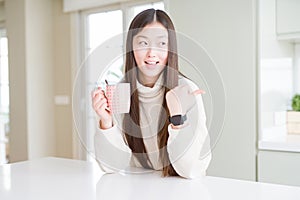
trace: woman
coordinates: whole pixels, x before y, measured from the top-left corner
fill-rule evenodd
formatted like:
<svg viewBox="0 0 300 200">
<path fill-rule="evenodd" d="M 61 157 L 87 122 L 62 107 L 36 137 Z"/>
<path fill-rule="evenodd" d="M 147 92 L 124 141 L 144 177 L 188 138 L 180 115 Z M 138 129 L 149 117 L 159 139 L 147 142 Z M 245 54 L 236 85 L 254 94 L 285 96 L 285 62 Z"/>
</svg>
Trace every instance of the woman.
<svg viewBox="0 0 300 200">
<path fill-rule="evenodd" d="M 206 118 L 201 95 L 202 91 L 191 81 L 178 74 L 178 61 L 176 35 L 173 23 L 167 14 L 160 10 L 148 9 L 138 14 L 131 23 L 127 37 L 126 50 L 125 75 L 123 81 L 129 83 L 132 92 L 131 99 L 130 111 L 123 116 L 123 123 L 118 125 L 113 119 L 112 113 L 107 109 L 107 99 L 101 87 L 92 93 L 93 108 L 99 117 L 99 129 L 95 136 L 95 147 L 97 160 L 104 171 L 110 173 L 132 166 L 158 170 L 162 170 L 163 176 L 181 176 L 187 178 L 192 178 L 204 175 L 211 159 L 209 140 L 206 125 Z M 205 152 L 205 157 L 200 158 L 200 151 Z M 122 151 L 117 152 L 116 147 Z"/>
</svg>

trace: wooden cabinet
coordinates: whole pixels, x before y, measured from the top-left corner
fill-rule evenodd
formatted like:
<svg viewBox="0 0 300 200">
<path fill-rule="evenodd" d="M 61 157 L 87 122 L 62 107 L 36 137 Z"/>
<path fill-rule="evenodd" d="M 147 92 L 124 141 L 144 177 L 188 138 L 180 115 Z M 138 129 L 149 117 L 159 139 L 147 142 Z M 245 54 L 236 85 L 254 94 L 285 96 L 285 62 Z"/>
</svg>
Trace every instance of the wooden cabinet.
<svg viewBox="0 0 300 200">
<path fill-rule="evenodd" d="M 288 39 L 300 41 L 300 1 L 298 0 L 276 0 L 276 30 L 278 39 L 284 39 L 282 40 Z"/>
<path fill-rule="evenodd" d="M 300 152 L 288 152 L 272 151 L 268 151 L 260 150 L 258 153 L 258 181 L 263 182 L 281 184 L 291 185 L 296 186 L 300 186 Z"/>
</svg>

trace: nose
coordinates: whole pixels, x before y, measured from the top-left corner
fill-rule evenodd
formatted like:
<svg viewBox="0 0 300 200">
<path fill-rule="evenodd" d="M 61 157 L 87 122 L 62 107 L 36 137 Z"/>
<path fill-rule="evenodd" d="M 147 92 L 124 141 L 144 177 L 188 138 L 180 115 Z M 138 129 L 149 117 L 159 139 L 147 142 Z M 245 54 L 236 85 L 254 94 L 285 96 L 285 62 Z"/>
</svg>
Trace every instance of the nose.
<svg viewBox="0 0 300 200">
<path fill-rule="evenodd" d="M 152 57 L 156 57 L 156 50 L 152 48 L 154 47 L 149 47 L 147 51 L 147 57 L 152 58 Z"/>
</svg>

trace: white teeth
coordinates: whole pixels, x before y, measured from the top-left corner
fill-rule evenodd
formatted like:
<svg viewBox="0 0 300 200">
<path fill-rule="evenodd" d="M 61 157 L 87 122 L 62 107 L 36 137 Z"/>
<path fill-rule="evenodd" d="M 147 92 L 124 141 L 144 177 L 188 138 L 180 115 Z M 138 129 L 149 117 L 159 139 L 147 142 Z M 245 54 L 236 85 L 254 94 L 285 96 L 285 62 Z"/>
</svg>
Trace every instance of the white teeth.
<svg viewBox="0 0 300 200">
<path fill-rule="evenodd" d="M 158 63 L 159 62 L 153 61 L 146 61 L 147 64 L 154 65 Z"/>
</svg>

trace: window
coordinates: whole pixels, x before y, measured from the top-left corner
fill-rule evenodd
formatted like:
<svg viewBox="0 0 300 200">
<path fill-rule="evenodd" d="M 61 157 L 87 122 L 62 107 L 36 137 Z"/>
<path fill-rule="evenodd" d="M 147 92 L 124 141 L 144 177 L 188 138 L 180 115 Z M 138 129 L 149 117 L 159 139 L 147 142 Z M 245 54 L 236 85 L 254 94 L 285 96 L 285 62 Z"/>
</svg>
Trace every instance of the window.
<svg viewBox="0 0 300 200">
<path fill-rule="evenodd" d="M 88 45 L 86 50 L 89 54 L 98 47 L 106 41 L 112 37 L 122 33 L 123 29 L 123 19 L 121 10 L 115 10 L 111 11 L 94 13 L 87 16 L 87 41 Z M 109 76 L 109 79 L 117 83 L 122 75 L 122 68 L 123 58 L 121 57 L 110 66 L 105 76 L 105 77 Z M 110 46 L 107 48 L 116 48 L 121 52 L 123 47 L 122 44 L 123 41 L 119 41 L 122 42 L 117 46 Z M 95 80 L 88 79 L 90 87 L 94 86 Z M 99 82 L 104 83 L 104 79 Z M 93 70 L 88 72 L 93 73 Z"/>
<path fill-rule="evenodd" d="M 7 131 L 8 133 L 9 113 L 9 84 L 8 63 L 8 44 L 5 29 L 1 28 L 0 29 L 0 164 L 3 164 L 8 162 L 8 138 Z"/>
<path fill-rule="evenodd" d="M 83 58 L 87 58 L 101 44 L 112 37 L 127 31 L 130 23 L 134 16 L 143 10 L 150 8 L 152 8 L 164 10 L 164 3 L 160 1 L 158 2 L 139 3 L 122 4 L 119 6 L 96 10 L 88 10 L 82 13 L 81 17 L 84 29 L 83 36 L 84 40 L 83 45 L 84 47 Z M 91 75 L 95 73 L 90 66 L 83 71 L 87 74 L 84 77 L 86 82 L 83 94 L 86 96 L 83 97 L 86 106 L 85 109 L 86 113 L 84 113 L 85 119 L 85 125 L 81 126 L 85 129 L 78 132 L 83 133 L 87 134 L 80 136 L 88 152 L 93 152 L 93 136 L 96 130 L 95 115 L 91 105 L 90 92 L 98 85 L 104 85 L 104 79 L 98 80 L 94 80 Z M 118 82 L 123 76 L 123 56 L 113 61 L 105 73 L 104 77 L 114 82 Z M 123 52 L 123 44 L 124 40 L 121 40 L 118 45 L 109 45 L 105 48 L 113 48 L 117 51 Z M 99 65 L 99 63 L 93 63 L 93 61 L 89 61 L 88 65 Z M 97 84 L 94 82 L 97 81 Z M 87 155 L 88 159 L 89 155 Z"/>
</svg>

